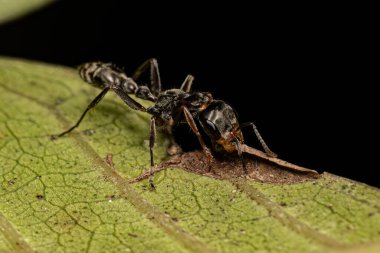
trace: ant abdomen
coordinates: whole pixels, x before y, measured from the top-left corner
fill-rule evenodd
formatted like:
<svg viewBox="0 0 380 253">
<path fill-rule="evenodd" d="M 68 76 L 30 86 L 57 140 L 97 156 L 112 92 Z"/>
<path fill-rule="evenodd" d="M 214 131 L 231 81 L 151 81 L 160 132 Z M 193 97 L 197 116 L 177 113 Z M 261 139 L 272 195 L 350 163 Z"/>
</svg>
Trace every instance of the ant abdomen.
<svg viewBox="0 0 380 253">
<path fill-rule="evenodd" d="M 86 82 L 96 87 L 101 88 L 104 86 L 99 83 L 100 80 L 99 75 L 103 69 L 107 68 L 106 64 L 99 62 L 89 62 L 91 63 L 86 63 L 79 66 L 78 69 L 80 77 Z"/>
<path fill-rule="evenodd" d="M 78 68 L 79 74 L 82 79 L 86 82 L 98 88 L 103 89 L 107 87 L 116 87 L 114 88 L 120 87 L 125 93 L 130 94 L 134 94 L 138 89 L 138 85 L 130 78 L 125 75 L 126 74 L 113 65 L 109 63 L 97 62 L 91 62 L 80 65 Z"/>
</svg>

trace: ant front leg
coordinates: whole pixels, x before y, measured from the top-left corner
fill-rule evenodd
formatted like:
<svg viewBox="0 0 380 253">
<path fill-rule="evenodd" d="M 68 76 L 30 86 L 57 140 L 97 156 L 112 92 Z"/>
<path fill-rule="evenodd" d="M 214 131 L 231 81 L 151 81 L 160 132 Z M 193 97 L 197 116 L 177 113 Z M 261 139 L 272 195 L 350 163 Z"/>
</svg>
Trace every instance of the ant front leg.
<svg viewBox="0 0 380 253">
<path fill-rule="evenodd" d="M 150 151 L 150 162 L 151 160 L 150 175 L 149 182 L 152 189 L 155 190 L 156 188 L 153 182 L 154 170 L 154 166 L 155 166 L 154 162 L 153 151 L 154 146 L 156 137 L 156 131 L 155 118 L 153 117 L 151 118 L 150 131 L 149 145 Z"/>
<path fill-rule="evenodd" d="M 200 144 L 203 150 L 203 151 L 207 157 L 208 161 L 210 161 L 214 158 L 213 157 L 210 150 L 209 149 L 206 145 L 197 127 L 193 117 L 190 112 L 186 107 L 183 107 L 184 114 L 188 124 L 197 137 Z"/>
<path fill-rule="evenodd" d="M 99 93 L 96 97 L 87 107 L 85 111 L 84 111 L 79 119 L 74 126 L 73 126 L 67 130 L 59 134 L 52 135 L 50 139 L 54 140 L 65 135 L 69 133 L 80 125 L 81 122 L 89 110 L 95 107 L 103 98 L 110 89 L 110 87 L 107 87 L 103 89 L 101 93 Z"/>
</svg>

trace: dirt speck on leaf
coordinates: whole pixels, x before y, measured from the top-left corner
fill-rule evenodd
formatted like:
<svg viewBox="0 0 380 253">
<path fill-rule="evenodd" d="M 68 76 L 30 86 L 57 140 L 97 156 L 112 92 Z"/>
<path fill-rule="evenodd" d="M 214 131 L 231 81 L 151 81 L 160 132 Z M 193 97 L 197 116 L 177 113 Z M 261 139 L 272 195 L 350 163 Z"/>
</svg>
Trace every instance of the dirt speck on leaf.
<svg viewBox="0 0 380 253">
<path fill-rule="evenodd" d="M 93 129 L 87 129 L 83 131 L 83 135 L 84 134 L 88 136 L 91 136 L 95 134 L 97 132 Z"/>
<path fill-rule="evenodd" d="M 64 103 L 65 101 L 65 99 L 61 97 L 57 97 L 55 101 L 54 101 L 56 106 L 58 106 Z"/>
<path fill-rule="evenodd" d="M 12 178 L 14 179 L 8 180 L 8 185 L 10 186 L 15 184 L 17 178 Z"/>
</svg>

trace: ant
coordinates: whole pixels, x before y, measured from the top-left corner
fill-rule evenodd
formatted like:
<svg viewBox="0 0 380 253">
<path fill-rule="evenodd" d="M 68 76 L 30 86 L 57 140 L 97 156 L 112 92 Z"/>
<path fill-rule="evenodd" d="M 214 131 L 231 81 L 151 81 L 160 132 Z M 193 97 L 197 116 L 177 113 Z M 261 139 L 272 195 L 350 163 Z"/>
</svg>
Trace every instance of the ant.
<svg viewBox="0 0 380 253">
<path fill-rule="evenodd" d="M 95 107 L 110 90 L 114 91 L 130 108 L 151 114 L 149 146 L 150 150 L 150 160 L 151 164 L 149 181 L 153 190 L 156 188 L 153 182 L 154 166 L 153 151 L 156 135 L 156 125 L 161 126 L 166 126 L 170 134 L 171 129 L 179 123 L 187 123 L 196 136 L 209 162 L 213 159 L 213 155 L 205 143 L 196 123 L 204 129 L 204 131 L 210 139 L 212 144 L 212 149 L 217 152 L 222 151 L 229 153 L 236 152 L 243 162 L 245 168 L 241 146 L 244 142 L 243 135 L 241 129 L 245 127 L 251 126 L 267 155 L 274 157 L 277 156 L 268 147 L 261 136 L 254 123 L 250 122 L 239 125 L 236 114 L 230 105 L 221 100 L 215 100 L 209 92 L 192 92 L 191 89 L 194 78 L 191 74 L 187 76 L 179 89 L 172 89 L 161 91 L 161 82 L 158 65 L 156 59 L 152 58 L 144 62 L 136 71 L 132 77 L 128 77 L 123 71 L 112 64 L 99 62 L 90 62 L 79 66 L 79 73 L 81 78 L 86 82 L 102 90 L 88 106 L 79 119 L 71 128 L 57 135 L 52 135 L 52 139 L 64 136 L 80 125 L 81 122 L 89 110 Z M 142 85 L 137 85 L 136 80 L 149 68 L 150 74 L 150 86 Z M 155 103 L 153 106 L 146 108 L 128 95 L 132 94 L 141 99 L 151 101 Z"/>
</svg>

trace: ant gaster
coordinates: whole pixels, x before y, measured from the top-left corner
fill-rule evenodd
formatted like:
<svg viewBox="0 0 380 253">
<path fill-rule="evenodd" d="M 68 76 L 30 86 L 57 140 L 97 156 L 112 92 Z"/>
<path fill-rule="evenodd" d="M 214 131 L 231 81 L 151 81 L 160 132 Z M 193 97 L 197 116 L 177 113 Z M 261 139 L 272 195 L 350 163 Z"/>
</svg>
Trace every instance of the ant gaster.
<svg viewBox="0 0 380 253">
<path fill-rule="evenodd" d="M 228 104 L 221 100 L 215 100 L 209 92 L 191 92 L 191 87 L 194 79 L 192 75 L 188 75 L 179 89 L 171 89 L 161 92 L 161 83 L 158 65 L 156 59 L 149 59 L 140 66 L 132 77 L 128 77 L 123 71 L 113 65 L 108 63 L 96 62 L 85 63 L 79 67 L 79 73 L 81 78 L 86 82 L 102 90 L 88 106 L 74 126 L 59 134 L 51 136 L 54 139 L 60 137 L 70 132 L 78 126 L 89 110 L 97 105 L 109 90 L 113 90 L 130 108 L 152 114 L 150 126 L 150 137 L 149 141 L 151 166 L 150 173 L 150 186 L 155 189 L 153 182 L 153 169 L 154 165 L 153 154 L 153 150 L 156 134 L 156 125 L 161 126 L 167 126 L 170 132 L 171 127 L 175 126 L 179 123 L 187 123 L 196 136 L 205 154 L 210 162 L 213 157 L 211 152 L 205 143 L 201 134 L 198 129 L 196 120 L 210 139 L 212 144 L 212 149 L 217 152 L 222 151 L 229 153 L 236 152 L 242 158 L 242 151 L 241 146 L 244 142 L 243 136 L 241 128 L 251 126 L 266 153 L 271 156 L 277 156 L 268 148 L 253 122 L 246 123 L 239 125 L 235 112 Z M 150 86 L 138 85 L 135 80 L 137 80 L 143 72 L 150 70 Z M 154 102 L 153 106 L 146 108 L 128 95 L 133 93 L 136 97 Z"/>
</svg>

